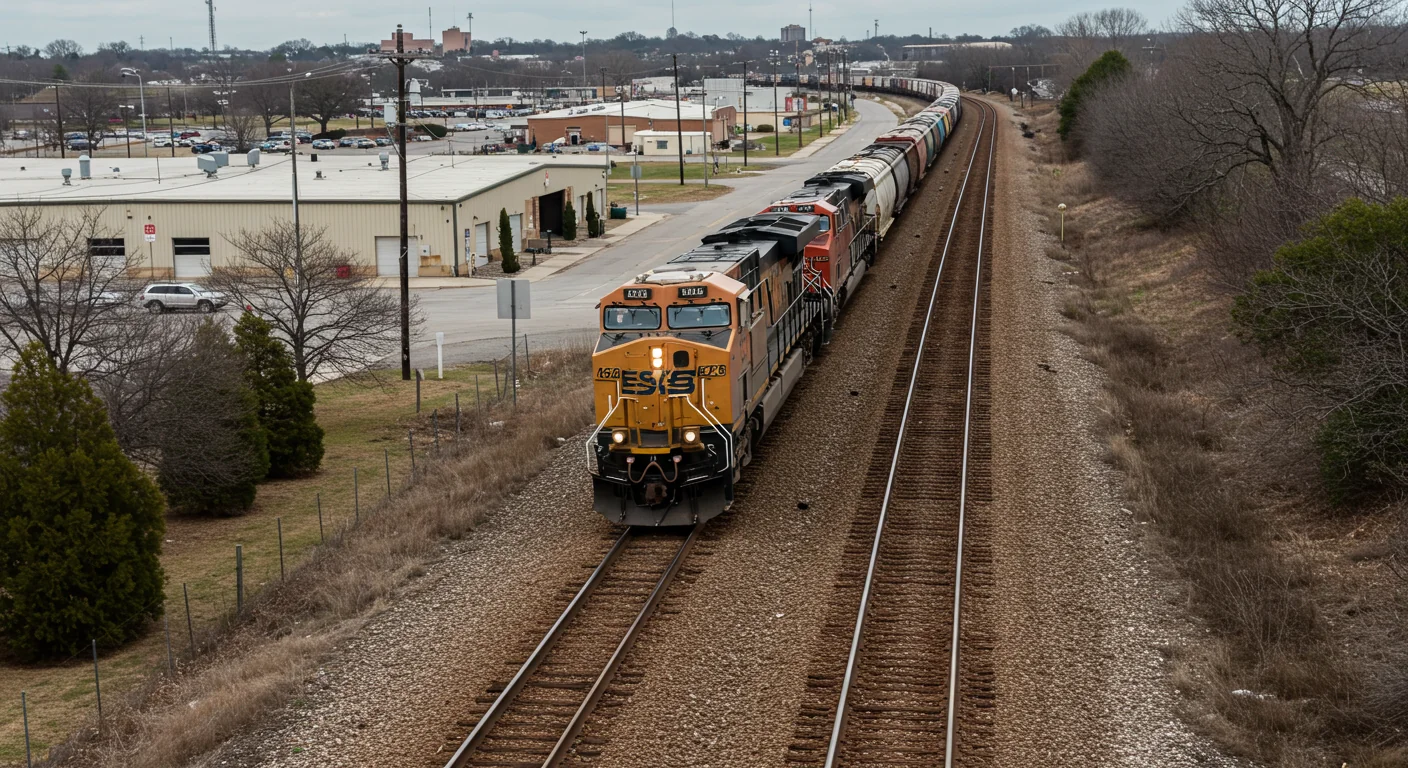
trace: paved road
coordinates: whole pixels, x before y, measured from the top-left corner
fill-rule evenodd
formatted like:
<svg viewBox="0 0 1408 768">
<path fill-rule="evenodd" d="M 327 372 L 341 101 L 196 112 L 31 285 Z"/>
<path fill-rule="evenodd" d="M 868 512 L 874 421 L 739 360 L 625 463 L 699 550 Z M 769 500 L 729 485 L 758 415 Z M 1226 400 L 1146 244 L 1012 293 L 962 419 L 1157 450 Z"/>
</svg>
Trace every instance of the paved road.
<svg viewBox="0 0 1408 768">
<path fill-rule="evenodd" d="M 646 229 L 576 265 L 531 285 L 533 319 L 519 321 L 518 332 L 530 334 L 530 344 L 588 343 L 598 329 L 595 306 L 600 297 L 637 274 L 697 245 L 704 234 L 735 218 L 754 213 L 783 194 L 798 187 L 806 178 L 859 150 L 898 122 L 894 114 L 885 107 L 865 101 L 856 103 L 862 119 L 825 148 L 802 160 L 781 159 L 779 168 L 758 176 L 724 180 L 736 190 L 718 200 L 641 208 L 672 213 L 670 218 Z M 509 321 L 497 319 L 495 293 L 492 286 L 416 291 L 425 320 L 411 358 L 414 366 L 433 369 L 435 362 L 434 334 L 439 331 L 446 333 L 446 363 L 490 359 L 508 353 Z"/>
</svg>

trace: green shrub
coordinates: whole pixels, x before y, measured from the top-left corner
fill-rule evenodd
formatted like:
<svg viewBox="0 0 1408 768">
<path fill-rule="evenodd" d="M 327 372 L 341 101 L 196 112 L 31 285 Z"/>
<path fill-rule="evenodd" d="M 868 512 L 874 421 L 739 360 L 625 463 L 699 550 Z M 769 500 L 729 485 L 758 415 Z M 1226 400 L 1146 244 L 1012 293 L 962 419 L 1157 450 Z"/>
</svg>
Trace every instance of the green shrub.
<svg viewBox="0 0 1408 768">
<path fill-rule="evenodd" d="M 599 216 L 594 205 L 594 195 L 589 193 L 586 198 L 586 210 L 585 215 L 589 238 L 595 238 L 600 234 L 599 221 Z"/>
<path fill-rule="evenodd" d="M 775 125 L 763 123 L 755 126 L 755 131 L 761 133 L 771 133 L 775 131 Z"/>
<path fill-rule="evenodd" d="M 269 459 L 269 478 L 288 478 L 309 475 L 318 469 L 324 453 L 324 431 L 317 423 L 314 410 L 315 393 L 311 383 L 298 380 L 289 353 L 282 342 L 271 336 L 271 325 L 253 313 L 245 313 L 234 327 L 235 345 L 243 361 L 246 380 L 258 403 L 258 419 L 266 435 Z"/>
<path fill-rule="evenodd" d="M 224 328 L 213 320 L 206 320 L 197 328 L 190 352 L 175 364 L 184 369 L 180 377 L 190 384 L 173 392 L 165 406 L 187 417 L 184 421 L 169 418 L 168 423 L 181 423 L 180 433 L 167 436 L 157 468 L 157 479 L 173 511 L 197 514 L 232 515 L 249 511 L 256 497 L 256 484 L 269 474 L 269 456 L 265 432 L 259 421 L 259 403 L 245 378 L 243 363 Z"/>
<path fill-rule="evenodd" d="M 347 136 L 347 131 L 344 129 L 335 129 L 329 131 L 318 133 L 313 136 L 314 139 L 326 139 L 336 141 L 338 141 Z"/>
<path fill-rule="evenodd" d="M 419 129 L 437 139 L 442 139 L 448 134 L 448 129 L 444 126 L 437 124 L 423 124 L 419 126 Z"/>
<path fill-rule="evenodd" d="M 570 198 L 566 203 L 563 213 L 562 230 L 562 235 L 565 240 L 576 240 L 577 232 L 577 214 L 574 206 Z"/>
<path fill-rule="evenodd" d="M 501 254 L 502 267 L 504 272 L 509 274 L 516 273 L 520 268 L 519 262 L 514 247 L 510 218 L 505 209 L 501 209 L 499 220 L 499 228 L 498 237 Z"/>
<path fill-rule="evenodd" d="M 1064 140 L 1070 138 L 1080 111 L 1083 100 L 1105 83 L 1128 75 L 1132 70 L 1130 63 L 1119 51 L 1110 50 L 1095 60 L 1085 72 L 1075 79 L 1059 103 L 1058 109 L 1060 116 L 1058 134 Z"/>
<path fill-rule="evenodd" d="M 1408 336 L 1408 275 L 1402 267 L 1408 248 L 1408 199 L 1400 198 L 1384 206 L 1351 199 L 1306 227 L 1304 238 L 1277 250 L 1272 268 L 1256 274 L 1246 292 L 1234 302 L 1233 318 L 1243 339 L 1258 346 L 1326 418 L 1316 438 L 1325 486 L 1333 498 L 1344 503 L 1362 495 L 1408 485 L 1408 375 L 1399 340 Z"/>
<path fill-rule="evenodd" d="M 10 386 L 0 397 L 5 415 L 0 420 L 0 553 L 0 636 L 21 659 L 64 657 L 83 651 L 94 637 L 108 647 L 141 635 L 149 620 L 161 616 L 164 578 L 159 559 L 164 527 L 162 498 L 155 485 L 120 451 L 104 408 L 85 381 L 58 371 L 36 343 L 21 351 Z"/>
</svg>

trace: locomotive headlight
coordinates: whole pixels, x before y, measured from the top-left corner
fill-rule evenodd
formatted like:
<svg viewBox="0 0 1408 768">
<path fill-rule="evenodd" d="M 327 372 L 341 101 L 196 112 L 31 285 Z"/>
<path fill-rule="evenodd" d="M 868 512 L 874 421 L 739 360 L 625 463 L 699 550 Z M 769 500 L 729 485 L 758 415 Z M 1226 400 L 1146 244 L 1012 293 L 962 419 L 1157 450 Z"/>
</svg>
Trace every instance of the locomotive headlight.
<svg viewBox="0 0 1408 768">
<path fill-rule="evenodd" d="M 697 442 L 699 437 L 698 430 L 691 428 L 685 430 L 683 433 L 683 439 L 686 444 L 693 444 Z"/>
<path fill-rule="evenodd" d="M 617 429 L 612 432 L 611 438 L 613 443 L 619 445 L 624 443 L 627 438 L 627 431 L 623 429 Z"/>
<path fill-rule="evenodd" d="M 653 368 L 658 369 L 663 368 L 663 348 L 659 347 L 653 347 L 651 350 L 651 363 Z"/>
</svg>

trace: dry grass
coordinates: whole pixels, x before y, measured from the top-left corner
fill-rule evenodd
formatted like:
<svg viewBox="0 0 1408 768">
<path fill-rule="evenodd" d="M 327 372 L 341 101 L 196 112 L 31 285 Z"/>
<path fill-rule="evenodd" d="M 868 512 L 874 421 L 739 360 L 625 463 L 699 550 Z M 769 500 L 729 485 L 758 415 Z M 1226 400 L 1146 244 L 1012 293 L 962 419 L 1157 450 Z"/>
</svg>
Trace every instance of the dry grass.
<svg viewBox="0 0 1408 768">
<path fill-rule="evenodd" d="M 692 183 L 684 185 L 652 182 L 639 184 L 640 202 L 644 204 L 657 204 L 695 202 L 715 199 L 734 191 L 731 186 L 716 183 L 706 187 L 701 183 Z M 629 182 L 625 183 L 612 182 L 607 185 L 608 198 L 613 202 L 630 206 L 634 203 L 635 186 Z"/>
<path fill-rule="evenodd" d="M 55 751 L 55 764 L 148 767 L 179 765 L 213 748 L 290 698 L 330 649 L 395 596 L 397 588 L 424 573 L 425 564 L 437 557 L 445 540 L 460 538 L 547 463 L 549 451 L 583 428 L 592 418 L 586 349 L 535 355 L 533 379 L 521 389 L 518 409 L 502 404 L 478 418 L 466 418 L 464 435 L 458 441 L 442 437 L 440 455 L 430 460 L 417 445 L 418 471 L 414 479 L 387 500 L 383 489 L 377 503 L 364 498 L 360 522 L 332 535 L 287 575 L 251 597 L 241 618 L 224 615 L 218 627 L 198 638 L 205 653 L 173 678 L 158 677 L 118 705 L 108 705 L 107 731 L 102 739 L 86 730 Z M 417 431 L 429 431 L 429 407 L 420 415 Z"/>
<path fill-rule="evenodd" d="M 1054 235 L 1059 225 L 1054 206 L 1066 202 L 1065 248 L 1050 248 L 1077 289 L 1065 308 L 1072 333 L 1108 375 L 1101 426 L 1109 441 L 1109 460 L 1125 473 L 1127 494 L 1185 585 L 1186 608 L 1207 633 L 1173 650 L 1174 684 L 1185 696 L 1187 718 L 1234 755 L 1277 766 L 1406 764 L 1402 728 L 1408 724 L 1408 676 L 1394 647 L 1405 647 L 1399 616 L 1406 603 L 1387 567 L 1381 526 L 1327 516 L 1295 417 L 1265 402 L 1256 388 L 1260 362 L 1228 336 L 1227 293 L 1217 290 L 1195 269 L 1195 233 L 1162 231 L 1145 226 L 1135 213 L 1104 197 L 1081 163 L 1071 163 L 1053 135 L 1054 116 L 1037 109 L 1021 118 L 1043 129 L 1037 136 L 1039 209 Z M 1344 567 L 1352 547 L 1363 553 L 1361 569 Z"/>
</svg>

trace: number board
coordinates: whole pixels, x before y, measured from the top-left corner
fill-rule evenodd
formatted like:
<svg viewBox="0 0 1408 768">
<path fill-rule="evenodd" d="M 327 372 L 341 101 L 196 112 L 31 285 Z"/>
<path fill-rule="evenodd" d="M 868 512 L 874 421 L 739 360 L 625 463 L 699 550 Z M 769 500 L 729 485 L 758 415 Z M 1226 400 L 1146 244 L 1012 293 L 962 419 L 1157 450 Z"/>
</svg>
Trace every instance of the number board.
<svg viewBox="0 0 1408 768">
<path fill-rule="evenodd" d="M 624 297 L 628 300 L 647 300 L 651 298 L 652 294 L 652 289 L 648 288 L 626 288 L 624 291 Z"/>
<path fill-rule="evenodd" d="M 703 298 L 707 296 L 707 286 L 686 286 L 678 288 L 678 298 Z"/>
</svg>

